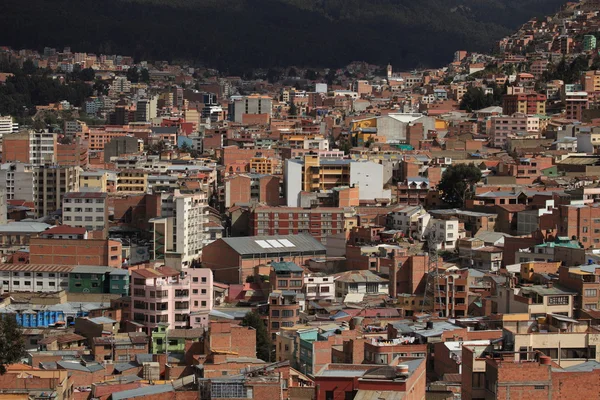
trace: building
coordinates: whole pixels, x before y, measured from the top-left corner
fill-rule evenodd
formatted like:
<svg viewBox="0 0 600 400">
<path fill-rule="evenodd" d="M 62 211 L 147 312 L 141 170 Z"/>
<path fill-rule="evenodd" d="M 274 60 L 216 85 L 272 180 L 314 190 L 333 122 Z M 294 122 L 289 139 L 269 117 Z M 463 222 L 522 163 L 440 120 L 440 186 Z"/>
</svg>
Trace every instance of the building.
<svg viewBox="0 0 600 400">
<path fill-rule="evenodd" d="M 533 115 L 538 114 L 542 115 L 546 113 L 546 95 L 535 93 L 522 93 L 520 94 L 505 95 L 503 99 L 503 113 L 507 115 L 511 115 L 518 113 L 529 115 Z"/>
<path fill-rule="evenodd" d="M 592 51 L 596 49 L 597 41 L 596 37 L 593 35 L 584 35 L 583 40 L 583 50 L 587 52 L 588 51 Z"/>
<path fill-rule="evenodd" d="M 269 96 L 255 95 L 251 95 L 249 96 L 232 96 L 229 105 L 229 119 L 234 122 L 243 123 L 246 115 L 266 115 L 266 123 L 270 120 L 272 113 L 272 100 Z"/>
<path fill-rule="evenodd" d="M 82 227 L 90 231 L 99 231 L 103 233 L 104 238 L 108 232 L 108 197 L 107 193 L 97 192 L 71 192 L 64 195 L 62 210 L 63 214 L 63 224 L 74 227 Z"/>
<path fill-rule="evenodd" d="M 123 170 L 119 170 L 117 174 L 116 189 L 117 193 L 124 193 L 128 194 L 139 193 L 146 193 L 148 186 L 148 174 L 145 170 L 129 169 L 125 169 Z"/>
<path fill-rule="evenodd" d="M 343 208 L 321 207 L 307 209 L 294 207 L 255 207 L 250 214 L 250 235 L 267 236 L 286 235 L 308 233 L 316 239 L 326 244 L 328 236 L 340 234 L 345 232 L 345 224 L 344 217 L 345 213 Z"/>
<path fill-rule="evenodd" d="M 278 290 L 271 292 L 268 298 L 269 310 L 269 321 L 268 330 L 273 340 L 275 340 L 277 332 L 282 328 L 288 328 L 292 327 L 300 322 L 300 309 L 301 311 L 300 299 L 303 295 L 293 291 L 293 287 L 292 290 Z"/>
<path fill-rule="evenodd" d="M 586 71 L 582 73 L 581 78 L 581 82 L 580 80 L 582 91 L 589 93 L 595 93 L 600 92 L 600 71 L 596 70 Z"/>
<path fill-rule="evenodd" d="M 52 166 L 44 165 L 33 168 L 34 205 L 34 212 L 37 217 L 47 216 L 61 209 L 63 197 L 66 193 L 79 191 L 79 176 L 80 168 L 67 166 Z"/>
<path fill-rule="evenodd" d="M 129 274 L 127 270 L 110 267 L 76 265 L 69 274 L 69 291 L 73 293 L 102 293 L 117 294 L 126 297 L 129 293 Z"/>
<path fill-rule="evenodd" d="M 300 265 L 304 264 L 308 259 L 326 255 L 326 249 L 321 243 L 308 234 L 299 234 L 297 235 L 261 236 L 245 237 L 231 237 L 218 239 L 205 247 L 202 253 L 202 262 L 204 267 L 212 269 L 215 274 L 215 279 L 220 282 L 231 283 L 244 283 L 247 277 L 254 274 L 254 267 L 261 264 L 266 264 L 273 261 L 290 261 Z"/>
<path fill-rule="evenodd" d="M 57 134 L 45 131 L 39 132 L 29 131 L 29 146 L 30 152 L 29 163 L 35 166 L 39 165 L 54 164 L 57 162 Z"/>
<path fill-rule="evenodd" d="M 425 230 L 425 237 L 431 234 L 436 242 L 436 248 L 439 250 L 454 250 L 457 245 L 457 241 L 461 238 L 466 236 L 464 230 L 462 232 L 459 228 L 459 223 L 458 219 L 439 219 L 431 218 L 427 227 Z"/>
<path fill-rule="evenodd" d="M 305 299 L 307 302 L 312 301 L 326 301 L 333 302 L 335 298 L 335 281 L 336 277 L 320 273 L 308 273 L 310 274 L 305 274 L 303 287 L 304 289 Z"/>
<path fill-rule="evenodd" d="M 333 159 L 325 159 L 317 155 L 304 155 L 303 160 L 295 159 L 286 160 L 284 173 L 285 195 L 288 207 L 299 207 L 301 192 L 329 191 L 340 186 L 357 186 L 359 190 L 359 200 L 390 199 L 391 195 L 390 190 L 384 189 L 384 173 L 383 165 L 371 161 L 363 160 Z"/>
<path fill-rule="evenodd" d="M 225 183 L 225 207 L 228 208 L 241 203 L 262 203 L 267 205 L 276 206 L 280 205 L 280 178 L 275 176 L 251 173 L 235 175 L 228 177 Z"/>
<path fill-rule="evenodd" d="M 389 295 L 388 280 L 383 278 L 368 270 L 362 270 L 358 271 L 348 271 L 341 273 L 335 275 L 335 297 L 342 299 L 350 294 L 367 295 Z"/>
<path fill-rule="evenodd" d="M 103 266 L 108 266 L 116 268 L 120 268 L 122 264 L 122 244 L 117 241 L 101 239 L 69 239 L 39 238 L 30 238 L 30 263 L 35 264 L 76 265 Z"/>
<path fill-rule="evenodd" d="M 539 117 L 526 115 L 521 113 L 516 113 L 510 116 L 495 116 L 491 118 L 491 123 L 490 136 L 493 147 L 500 148 L 504 148 L 508 142 L 508 136 L 523 133 L 535 133 L 540 131 L 540 121 Z"/>
<path fill-rule="evenodd" d="M 158 100 L 158 96 L 149 96 L 151 97 L 138 100 L 136 104 L 135 121 L 138 122 L 146 122 L 151 121 L 157 117 Z"/>
<path fill-rule="evenodd" d="M 20 398 L 49 398 L 45 396 L 52 396 L 52 400 L 73 400 L 75 388 L 69 370 L 45 370 L 27 365 L 23 364 L 14 364 L 7 366 L 7 373 L 0 376 L 0 389 L 3 397 Z"/>
<path fill-rule="evenodd" d="M 62 265 L 40 264 L 0 264 L 0 274 L 2 278 L 0 288 L 1 293 L 26 292 L 56 292 L 62 290 L 68 291 L 69 287 L 69 275 L 73 268 L 72 266 Z"/>
<path fill-rule="evenodd" d="M 111 162 L 112 157 L 118 157 L 127 154 L 134 154 L 139 152 L 143 150 L 143 142 L 142 140 L 132 136 L 123 136 L 121 137 L 116 137 L 112 138 L 109 142 L 105 144 L 103 149 L 104 153 L 104 162 L 106 163 Z"/>
<path fill-rule="evenodd" d="M 392 365 L 360 364 L 327 364 L 314 374 L 315 390 L 315 400 L 321 400 L 387 398 L 400 398 L 408 400 L 424 399 L 426 390 L 426 360 L 421 358 L 417 359 L 402 358 Z"/>
<path fill-rule="evenodd" d="M 34 198 L 33 172 L 33 168 L 31 165 L 18 162 L 2 164 L 0 171 L 0 176 L 5 183 L 7 200 L 22 200 L 26 202 L 33 202 Z"/>
<path fill-rule="evenodd" d="M 389 213 L 386 218 L 386 227 L 395 230 L 400 230 L 405 236 L 418 239 L 422 238 L 425 232 L 425 228 L 428 226 L 430 215 L 421 205 L 417 206 L 407 206 Z"/>
<path fill-rule="evenodd" d="M 13 122 L 13 120 L 11 116 L 0 116 L 0 139 L 1 139 L 7 135 L 11 134 L 18 131 L 18 124 Z"/>
<path fill-rule="evenodd" d="M 161 195 L 161 216 L 150 220 L 153 235 L 151 255 L 153 259 L 161 260 L 170 255 L 177 255 L 181 261 L 179 265 L 184 268 L 190 266 L 193 260 L 198 259 L 203 248 L 209 243 L 207 207 L 207 198 L 205 193 L 183 194 L 176 190 L 174 194 Z"/>
<path fill-rule="evenodd" d="M 583 110 L 588 109 L 589 100 L 588 97 L 588 92 L 582 91 L 578 91 L 576 92 L 569 92 L 565 94 L 565 99 L 566 111 L 565 118 L 570 120 L 583 121 Z"/>
<path fill-rule="evenodd" d="M 166 324 L 174 329 L 179 328 L 194 328 L 208 326 L 208 317 L 213 305 L 213 282 L 212 271 L 206 268 L 198 269 L 188 269 L 183 273 L 172 268 L 164 266 L 156 269 L 139 269 L 131 271 L 132 288 L 131 299 L 133 320 L 144 325 L 147 332 L 151 332 L 162 324 Z"/>
</svg>

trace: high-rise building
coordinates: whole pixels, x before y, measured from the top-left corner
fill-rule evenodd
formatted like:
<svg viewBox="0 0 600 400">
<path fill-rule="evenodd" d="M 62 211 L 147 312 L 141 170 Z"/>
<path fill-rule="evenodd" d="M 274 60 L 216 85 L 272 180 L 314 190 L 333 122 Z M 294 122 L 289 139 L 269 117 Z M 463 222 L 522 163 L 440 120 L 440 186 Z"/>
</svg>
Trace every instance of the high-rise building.
<svg viewBox="0 0 600 400">
<path fill-rule="evenodd" d="M 45 131 L 41 132 L 29 131 L 25 131 L 8 135 L 3 138 L 2 162 L 17 162 L 28 163 L 34 165 L 52 164 L 56 163 L 57 143 L 57 134 Z"/>
<path fill-rule="evenodd" d="M 165 259 L 173 255 L 182 261 L 178 264 L 184 268 L 191 266 L 192 261 L 199 258 L 203 248 L 208 242 L 208 235 L 205 229 L 207 218 L 206 210 L 207 204 L 207 197 L 205 193 L 183 194 L 177 190 L 172 194 L 163 194 L 161 202 L 161 216 L 150 220 L 153 230 L 153 240 L 152 259 Z"/>
<path fill-rule="evenodd" d="M 10 134 L 17 131 L 18 129 L 18 124 L 13 122 L 12 117 L 10 116 L 0 116 L 0 139 L 1 139 L 6 135 Z"/>
<path fill-rule="evenodd" d="M 136 105 L 135 122 L 147 122 L 157 117 L 158 101 L 158 96 L 151 96 L 148 98 L 138 100 Z"/>
<path fill-rule="evenodd" d="M 50 214 L 62 208 L 62 199 L 67 192 L 78 191 L 79 183 L 79 174 L 80 168 L 67 166 L 43 165 L 34 167 L 33 172 L 34 213 L 39 218 Z"/>
<path fill-rule="evenodd" d="M 243 116 L 249 114 L 254 115 L 267 114 L 270 118 L 272 114 L 272 100 L 269 96 L 255 95 L 249 96 L 240 96 L 232 97 L 229 106 L 229 120 L 236 122 L 243 123 Z"/>
<path fill-rule="evenodd" d="M 68 226 L 85 228 L 89 231 L 101 231 L 106 236 L 108 225 L 108 215 L 107 194 L 99 192 L 71 192 L 64 195 L 62 211 L 63 219 L 63 224 Z"/>
</svg>

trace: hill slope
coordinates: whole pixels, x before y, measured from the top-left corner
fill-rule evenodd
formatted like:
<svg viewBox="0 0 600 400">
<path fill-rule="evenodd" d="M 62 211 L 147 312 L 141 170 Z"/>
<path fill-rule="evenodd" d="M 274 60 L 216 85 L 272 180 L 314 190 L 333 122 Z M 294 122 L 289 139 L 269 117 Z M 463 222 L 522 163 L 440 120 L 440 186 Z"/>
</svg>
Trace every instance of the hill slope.
<svg viewBox="0 0 600 400">
<path fill-rule="evenodd" d="M 396 67 L 437 66 L 449 61 L 454 51 L 462 48 L 479 52 L 490 50 L 494 42 L 512 31 L 531 17 L 556 12 L 564 0 L 272 0 L 26 0 L 1 0 L 0 5 L 0 26 L 4 27 L 0 45 L 8 45 L 18 48 L 31 48 L 72 46 L 73 51 L 114 53 L 133 55 L 138 59 L 191 59 L 222 69 L 292 65 L 341 66 L 355 59 L 381 64 L 392 62 Z"/>
</svg>

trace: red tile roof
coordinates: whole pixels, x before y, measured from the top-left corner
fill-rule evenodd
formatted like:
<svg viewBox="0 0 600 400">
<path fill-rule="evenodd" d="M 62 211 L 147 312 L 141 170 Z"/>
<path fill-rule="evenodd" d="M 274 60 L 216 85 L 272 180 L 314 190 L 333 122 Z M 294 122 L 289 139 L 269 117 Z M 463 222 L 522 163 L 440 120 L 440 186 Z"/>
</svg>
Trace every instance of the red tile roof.
<svg viewBox="0 0 600 400">
<path fill-rule="evenodd" d="M 66 225 L 60 225 L 62 226 L 57 226 L 49 229 L 45 231 L 42 233 L 43 235 L 52 234 L 71 234 L 82 235 L 86 233 L 88 231 L 84 228 L 78 227 L 73 227 Z"/>
</svg>

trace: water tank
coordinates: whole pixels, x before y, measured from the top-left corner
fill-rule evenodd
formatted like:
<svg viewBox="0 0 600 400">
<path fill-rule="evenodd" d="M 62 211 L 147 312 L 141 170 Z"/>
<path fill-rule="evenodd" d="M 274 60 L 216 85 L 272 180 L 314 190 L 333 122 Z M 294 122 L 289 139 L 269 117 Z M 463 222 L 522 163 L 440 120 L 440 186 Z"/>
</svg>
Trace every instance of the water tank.
<svg viewBox="0 0 600 400">
<path fill-rule="evenodd" d="M 426 325 L 426 329 L 428 330 L 432 330 L 434 326 L 433 321 L 427 321 Z"/>
<path fill-rule="evenodd" d="M 397 370 L 399 374 L 407 374 L 409 373 L 409 369 L 408 365 L 401 364 L 397 366 Z"/>
<path fill-rule="evenodd" d="M 551 358 L 547 356 L 540 356 L 540 364 L 543 365 L 550 365 L 552 362 Z"/>
<path fill-rule="evenodd" d="M 350 329 L 355 329 L 358 327 L 362 326 L 362 323 L 364 319 L 363 317 L 353 317 L 350 322 Z"/>
</svg>

